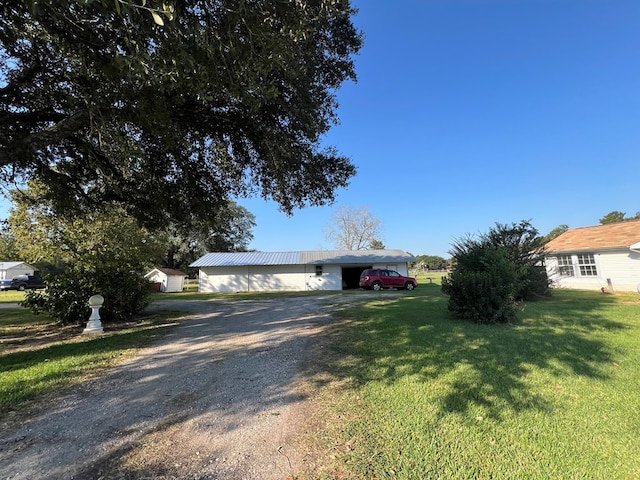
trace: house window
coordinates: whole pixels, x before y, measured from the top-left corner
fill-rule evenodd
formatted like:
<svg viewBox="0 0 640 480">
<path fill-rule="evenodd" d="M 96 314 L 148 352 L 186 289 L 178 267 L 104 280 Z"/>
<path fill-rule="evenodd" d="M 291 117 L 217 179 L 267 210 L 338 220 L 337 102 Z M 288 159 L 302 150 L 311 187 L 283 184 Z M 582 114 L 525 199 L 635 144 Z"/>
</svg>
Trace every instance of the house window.
<svg viewBox="0 0 640 480">
<path fill-rule="evenodd" d="M 595 262 L 594 254 L 581 254 L 577 256 L 578 258 L 578 264 L 581 276 L 597 276 L 597 270 Z"/>
<path fill-rule="evenodd" d="M 317 265 L 316 264 L 315 269 L 316 276 L 321 276 L 323 273 L 323 266 L 321 265 Z"/>
<path fill-rule="evenodd" d="M 561 255 L 557 257 L 559 272 L 560 276 L 571 276 L 571 277 L 575 276 L 571 255 Z"/>
</svg>

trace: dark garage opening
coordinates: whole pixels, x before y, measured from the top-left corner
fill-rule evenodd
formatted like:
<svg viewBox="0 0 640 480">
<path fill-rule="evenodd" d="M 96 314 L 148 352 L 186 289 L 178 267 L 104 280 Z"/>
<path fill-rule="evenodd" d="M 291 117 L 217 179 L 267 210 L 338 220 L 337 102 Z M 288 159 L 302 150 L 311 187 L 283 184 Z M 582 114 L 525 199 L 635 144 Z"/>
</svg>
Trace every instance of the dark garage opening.
<svg viewBox="0 0 640 480">
<path fill-rule="evenodd" d="M 342 280 L 343 290 L 351 289 L 355 289 L 359 288 L 359 279 L 362 271 L 368 268 L 373 268 L 370 266 L 363 265 L 355 267 L 342 267 Z"/>
</svg>

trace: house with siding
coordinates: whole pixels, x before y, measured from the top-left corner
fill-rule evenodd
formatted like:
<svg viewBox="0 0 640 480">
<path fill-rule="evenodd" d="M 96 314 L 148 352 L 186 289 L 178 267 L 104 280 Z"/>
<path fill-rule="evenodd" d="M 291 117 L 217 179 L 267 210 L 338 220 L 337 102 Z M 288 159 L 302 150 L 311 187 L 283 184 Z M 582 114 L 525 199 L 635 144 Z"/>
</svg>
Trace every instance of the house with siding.
<svg viewBox="0 0 640 480">
<path fill-rule="evenodd" d="M 563 288 L 616 291 L 640 291 L 640 221 L 629 221 L 617 223 L 571 229 L 546 244 L 545 266 L 553 286 Z"/>
<path fill-rule="evenodd" d="M 9 279 L 19 275 L 34 275 L 35 269 L 30 265 L 24 262 L 16 261 L 0 261 L 0 280 Z"/>
<path fill-rule="evenodd" d="M 386 268 L 398 271 L 402 275 L 408 275 L 409 264 L 416 261 L 415 257 L 401 250 L 363 250 L 359 251 L 300 251 L 278 252 L 249 252 L 227 253 L 218 252 L 208 253 L 189 266 L 199 268 L 199 292 L 219 292 L 293 291 L 328 290 L 337 290 L 357 288 L 361 272 L 368 268 Z"/>
</svg>

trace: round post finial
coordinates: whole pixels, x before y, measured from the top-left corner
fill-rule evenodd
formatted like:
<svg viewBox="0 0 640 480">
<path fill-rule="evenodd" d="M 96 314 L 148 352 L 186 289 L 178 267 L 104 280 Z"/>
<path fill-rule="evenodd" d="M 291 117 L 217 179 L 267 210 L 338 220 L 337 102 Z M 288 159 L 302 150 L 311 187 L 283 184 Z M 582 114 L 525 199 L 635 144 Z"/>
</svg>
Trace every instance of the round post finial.
<svg viewBox="0 0 640 480">
<path fill-rule="evenodd" d="M 98 294 L 91 296 L 88 302 L 89 307 L 92 309 L 91 315 L 85 329 L 83 330 L 83 334 L 87 334 L 102 333 L 103 329 L 100 318 L 99 314 L 99 310 L 102 306 L 104 302 L 104 297 Z"/>
</svg>

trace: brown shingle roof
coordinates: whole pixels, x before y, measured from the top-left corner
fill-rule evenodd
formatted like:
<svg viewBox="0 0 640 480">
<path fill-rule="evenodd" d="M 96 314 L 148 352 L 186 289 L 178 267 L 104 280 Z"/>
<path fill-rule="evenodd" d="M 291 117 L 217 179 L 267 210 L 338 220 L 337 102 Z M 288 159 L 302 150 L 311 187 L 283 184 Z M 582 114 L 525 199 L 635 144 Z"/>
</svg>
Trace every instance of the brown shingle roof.
<svg viewBox="0 0 640 480">
<path fill-rule="evenodd" d="M 596 250 L 620 248 L 627 248 L 636 243 L 640 242 L 640 221 L 629 221 L 625 222 L 572 229 L 571 229 L 546 244 L 546 250 L 552 252 L 567 251 L 590 250 Z"/>
<path fill-rule="evenodd" d="M 187 274 L 181 271 L 176 269 L 164 268 L 157 268 L 157 270 L 158 270 L 165 274 L 169 276 L 187 276 Z"/>
</svg>

